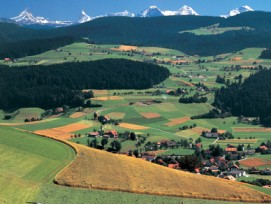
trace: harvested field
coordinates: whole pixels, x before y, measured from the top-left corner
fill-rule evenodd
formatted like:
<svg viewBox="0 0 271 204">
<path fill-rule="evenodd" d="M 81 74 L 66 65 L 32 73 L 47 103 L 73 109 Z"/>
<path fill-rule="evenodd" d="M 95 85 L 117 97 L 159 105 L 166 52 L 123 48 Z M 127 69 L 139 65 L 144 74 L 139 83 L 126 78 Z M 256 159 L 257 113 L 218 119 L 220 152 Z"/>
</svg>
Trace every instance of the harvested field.
<svg viewBox="0 0 271 204">
<path fill-rule="evenodd" d="M 74 132 L 84 129 L 92 127 L 92 124 L 86 124 L 78 123 L 74 123 L 72 124 L 71 124 L 55 128 L 51 129 L 53 130 L 61 132 L 68 133 Z"/>
<path fill-rule="evenodd" d="M 257 142 L 257 139 L 228 139 L 226 140 L 219 140 L 216 142 L 221 143 L 227 143 L 228 145 L 228 143 L 232 144 L 230 143 L 245 144 L 252 144 Z"/>
<path fill-rule="evenodd" d="M 230 60 L 232 61 L 238 61 L 242 60 L 242 57 L 235 57 Z"/>
<path fill-rule="evenodd" d="M 261 127 L 257 128 L 251 128 L 247 127 L 249 128 L 233 128 L 233 131 L 236 132 L 271 132 L 271 128 L 259 128 Z"/>
<path fill-rule="evenodd" d="M 108 90 L 92 90 L 95 96 L 98 95 L 107 95 L 108 94 Z"/>
<path fill-rule="evenodd" d="M 130 46 L 122 45 L 118 48 L 112 48 L 112 50 L 123 51 L 129 51 L 136 50 L 139 48 L 136 46 Z"/>
<path fill-rule="evenodd" d="M 148 119 L 155 118 L 157 118 L 161 116 L 160 114 L 152 112 L 148 112 L 150 113 L 140 113 L 142 116 Z"/>
<path fill-rule="evenodd" d="M 190 63 L 190 61 L 184 60 L 170 60 L 168 61 L 172 64 L 176 64 L 174 65 L 181 63 Z"/>
<path fill-rule="evenodd" d="M 165 124 L 165 126 L 168 126 L 169 127 L 184 123 L 185 122 L 189 121 L 191 118 L 189 117 L 183 117 L 181 118 L 169 119 L 171 122 Z"/>
<path fill-rule="evenodd" d="M 267 165 L 271 165 L 271 161 L 265 161 L 261 159 L 257 158 L 249 158 L 251 159 L 241 160 L 239 163 L 247 167 L 258 167 Z"/>
<path fill-rule="evenodd" d="M 98 97 L 90 99 L 93 100 L 106 101 L 111 100 L 123 100 L 123 97 L 115 96 L 108 96 L 106 97 Z"/>
<path fill-rule="evenodd" d="M 126 123 L 120 123 L 119 126 L 125 128 L 135 130 L 144 130 L 149 128 L 147 127 L 138 125 Z"/>
<path fill-rule="evenodd" d="M 56 139 L 61 140 L 66 140 L 71 139 L 71 134 L 66 132 L 57 131 L 53 129 L 48 129 L 44 130 L 38 130 L 33 132 L 38 135 L 42 135 L 47 136 L 47 137 Z"/>
<path fill-rule="evenodd" d="M 196 133 L 200 134 L 204 131 L 211 131 L 209 129 L 202 127 L 197 127 L 193 128 L 190 130 Z"/>
<path fill-rule="evenodd" d="M 56 176 L 55 181 L 58 184 L 68 186 L 117 191 L 159 195 L 163 195 L 193 198 L 200 198 L 216 200 L 237 201 L 260 202 L 271 202 L 271 197 L 258 191 L 251 189 L 240 183 L 203 175 L 197 175 L 161 166 L 139 159 L 111 153 L 90 148 L 81 145 L 69 143 L 77 150 L 78 155 L 75 161 Z M 113 169 L 115 169 L 119 172 L 113 176 L 104 176 L 108 174 L 108 169 L 104 166 L 109 166 Z M 215 186 L 215 188 L 210 188 L 210 186 Z M 163 181 L 163 185 L 161 185 L 161 181 Z"/>
<path fill-rule="evenodd" d="M 117 119 L 121 119 L 125 117 L 125 113 L 119 112 L 112 112 L 106 115 L 110 118 Z"/>
<path fill-rule="evenodd" d="M 74 113 L 68 117 L 72 118 L 78 118 L 83 116 L 87 114 L 83 112 L 76 112 Z"/>
<path fill-rule="evenodd" d="M 171 77 L 172 80 L 177 82 L 181 82 L 183 84 L 187 86 L 189 86 L 193 87 L 195 85 L 191 83 L 190 83 L 180 79 L 181 78 Z"/>
</svg>

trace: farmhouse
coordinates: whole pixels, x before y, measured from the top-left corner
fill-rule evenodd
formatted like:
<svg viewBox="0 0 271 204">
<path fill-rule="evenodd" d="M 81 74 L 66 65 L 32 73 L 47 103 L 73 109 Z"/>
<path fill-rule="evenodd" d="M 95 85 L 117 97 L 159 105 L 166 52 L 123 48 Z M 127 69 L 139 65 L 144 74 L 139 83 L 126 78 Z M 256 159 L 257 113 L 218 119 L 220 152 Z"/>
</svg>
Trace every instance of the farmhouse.
<svg viewBox="0 0 271 204">
<path fill-rule="evenodd" d="M 119 136 L 117 131 L 115 130 L 110 130 L 106 132 L 105 131 L 104 137 L 109 138 L 118 138 L 118 136 Z"/>
<path fill-rule="evenodd" d="M 219 134 L 218 133 L 206 132 L 205 137 L 208 138 L 218 138 Z"/>
<path fill-rule="evenodd" d="M 89 132 L 88 135 L 88 137 L 98 137 L 99 136 L 99 132 Z"/>
<path fill-rule="evenodd" d="M 11 58 L 4 58 L 5 63 L 6 62 L 10 62 L 11 60 Z"/>
</svg>

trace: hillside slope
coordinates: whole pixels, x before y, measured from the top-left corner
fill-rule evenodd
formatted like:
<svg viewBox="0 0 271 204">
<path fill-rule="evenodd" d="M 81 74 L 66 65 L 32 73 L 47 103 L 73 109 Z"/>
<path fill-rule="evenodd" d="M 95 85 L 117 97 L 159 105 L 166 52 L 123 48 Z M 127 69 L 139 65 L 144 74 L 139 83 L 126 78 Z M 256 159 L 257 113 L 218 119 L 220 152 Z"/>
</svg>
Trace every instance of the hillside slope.
<svg viewBox="0 0 271 204">
<path fill-rule="evenodd" d="M 143 46 L 152 46 L 169 48 L 173 48 L 182 51 L 187 54 L 193 55 L 197 54 L 202 56 L 215 55 L 230 52 L 234 52 L 251 47 L 271 47 L 270 39 L 271 27 L 271 12 L 247 12 L 242 14 L 232 17 L 226 19 L 218 17 L 198 16 L 170 16 L 146 18 L 113 17 L 99 18 L 82 24 L 61 28 L 42 30 L 35 30 L 19 27 L 15 25 L 4 23 L 0 23 L 0 45 L 9 42 L 18 42 L 24 44 L 23 40 L 43 39 L 42 44 L 46 45 L 46 38 L 53 38 L 66 36 L 78 38 L 87 38 L 92 42 L 102 44 L 123 44 Z M 231 30 L 220 34 L 213 33 L 209 35 L 196 35 L 192 33 L 180 31 L 199 29 L 205 27 L 212 27 L 215 25 L 219 27 L 217 28 L 227 30 L 230 26 Z"/>
<path fill-rule="evenodd" d="M 69 166 L 59 173 L 55 179 L 55 182 L 61 185 L 89 188 L 129 192 L 149 194 L 175 196 L 195 198 L 201 198 L 215 200 L 239 201 L 256 202 L 271 202 L 271 197 L 257 191 L 251 189 L 240 183 L 220 179 L 201 175 L 197 175 L 181 171 L 171 169 L 138 159 L 129 157 L 122 155 L 118 155 L 98 150 L 92 149 L 81 145 L 71 144 L 77 149 L 78 153 L 77 159 Z"/>
</svg>

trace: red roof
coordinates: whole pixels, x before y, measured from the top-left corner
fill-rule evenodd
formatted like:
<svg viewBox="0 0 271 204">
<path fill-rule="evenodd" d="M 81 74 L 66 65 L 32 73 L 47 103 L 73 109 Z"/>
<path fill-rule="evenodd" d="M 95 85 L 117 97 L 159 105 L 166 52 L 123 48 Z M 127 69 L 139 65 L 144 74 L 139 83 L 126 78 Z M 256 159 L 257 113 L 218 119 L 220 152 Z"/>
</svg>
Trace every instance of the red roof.
<svg viewBox="0 0 271 204">
<path fill-rule="evenodd" d="M 118 132 L 115 130 L 111 130 L 106 132 L 107 134 L 111 134 L 109 133 L 113 134 L 111 135 L 118 136 Z"/>
<path fill-rule="evenodd" d="M 8 58 L 4 58 L 5 61 L 10 61 L 12 59 Z"/>
<path fill-rule="evenodd" d="M 87 134 L 92 135 L 96 136 L 100 134 L 97 132 L 90 132 Z"/>
<path fill-rule="evenodd" d="M 225 148 L 225 151 L 228 152 L 236 152 L 237 150 L 237 148 Z"/>
<path fill-rule="evenodd" d="M 109 120 L 111 119 L 107 116 L 105 116 L 103 117 L 107 120 Z"/>
<path fill-rule="evenodd" d="M 269 149 L 265 146 L 260 146 L 259 148 L 263 150 L 267 150 Z"/>
<path fill-rule="evenodd" d="M 197 143 L 196 145 L 199 149 L 200 147 L 201 149 L 202 145 L 201 143 Z"/>
</svg>

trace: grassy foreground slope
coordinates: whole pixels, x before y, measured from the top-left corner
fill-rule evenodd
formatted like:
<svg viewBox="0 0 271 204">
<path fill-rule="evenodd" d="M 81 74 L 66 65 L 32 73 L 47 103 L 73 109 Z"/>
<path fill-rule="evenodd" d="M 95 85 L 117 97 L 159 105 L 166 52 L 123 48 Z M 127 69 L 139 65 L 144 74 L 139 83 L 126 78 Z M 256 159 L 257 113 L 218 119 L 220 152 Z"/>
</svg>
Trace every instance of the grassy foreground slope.
<svg viewBox="0 0 271 204">
<path fill-rule="evenodd" d="M 0 162 L 0 203 L 23 203 L 33 201 L 41 185 L 52 181 L 55 175 L 69 163 L 75 156 L 74 150 L 66 145 L 46 138 L 39 137 L 8 127 L 4 127 L 0 126 L 0 155 L 1 153 Z"/>
<path fill-rule="evenodd" d="M 206 176 L 198 175 L 171 169 L 150 163 L 142 160 L 121 155 L 112 154 L 107 152 L 93 149 L 80 145 L 74 144 L 73 146 L 78 150 L 78 156 L 76 159 L 71 165 L 56 176 L 55 180 L 58 184 L 76 187 L 80 187 L 105 190 L 109 190 L 149 194 L 186 197 L 191 198 L 201 198 L 215 200 L 239 201 L 256 202 L 264 202 L 271 201 L 271 197 L 258 191 L 251 189 L 240 183 L 220 179 Z"/>
</svg>

